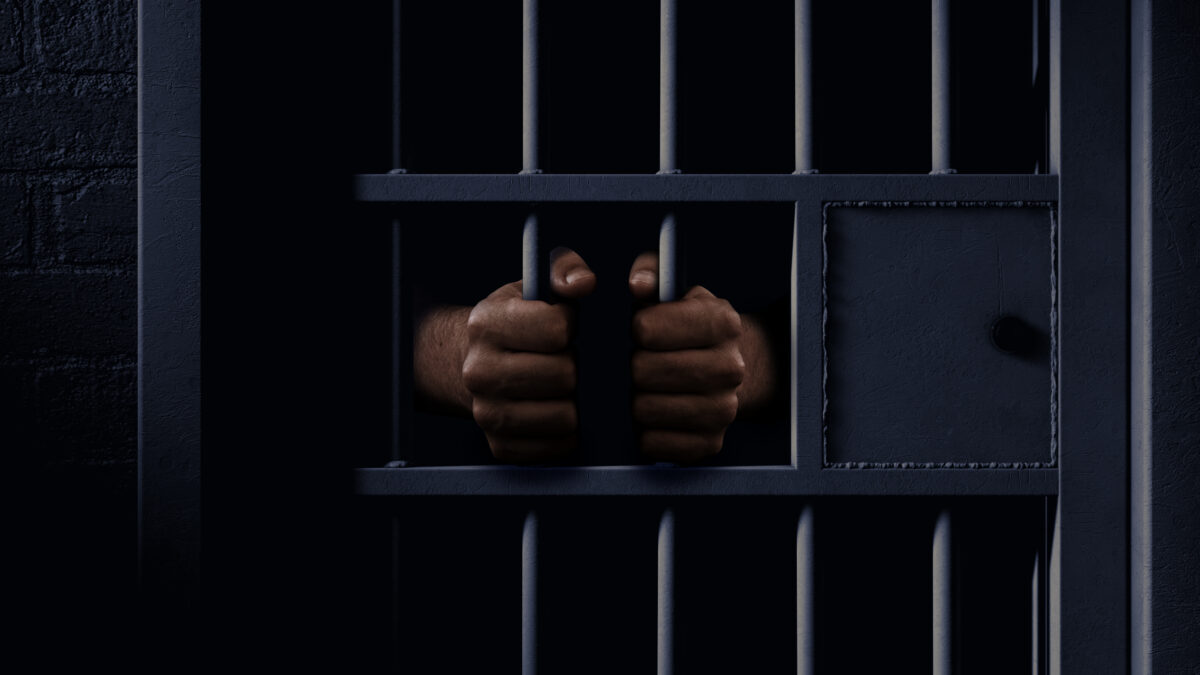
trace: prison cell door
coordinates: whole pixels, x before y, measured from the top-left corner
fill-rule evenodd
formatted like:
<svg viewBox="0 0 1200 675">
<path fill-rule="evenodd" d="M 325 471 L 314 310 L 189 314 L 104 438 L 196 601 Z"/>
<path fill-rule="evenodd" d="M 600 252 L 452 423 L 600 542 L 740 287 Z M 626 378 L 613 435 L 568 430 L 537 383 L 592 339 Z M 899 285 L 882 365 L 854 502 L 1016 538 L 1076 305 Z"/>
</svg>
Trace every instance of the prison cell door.
<svg viewBox="0 0 1200 675">
<path fill-rule="evenodd" d="M 654 11 L 626 2 L 592 14 L 545 0 L 477 7 L 472 20 L 416 1 L 393 7 L 393 171 L 355 176 L 356 199 L 390 207 L 393 242 L 393 453 L 388 465 L 358 469 L 354 487 L 369 507 L 392 517 L 393 657 L 398 671 L 487 667 L 528 673 L 622 670 L 667 673 L 740 669 L 757 672 L 1013 672 L 1016 664 L 1035 673 L 1121 672 L 1125 667 L 1125 370 L 1125 301 L 1124 62 L 1102 45 L 1124 43 L 1126 19 L 1122 3 L 1058 0 L 993 11 L 945 0 L 881 4 L 867 12 L 813 0 L 708 10 L 665 0 Z M 578 464 L 542 468 L 438 460 L 454 453 L 421 435 L 411 393 L 412 292 L 433 226 L 458 238 L 504 236 L 513 266 L 520 255 L 529 299 L 539 298 L 548 250 L 568 239 L 589 242 L 599 257 L 629 253 L 611 241 L 630 237 L 660 247 L 662 302 L 705 280 L 699 270 L 735 266 L 729 238 L 783 254 L 788 336 L 779 360 L 787 406 L 781 434 L 730 440 L 719 461 L 697 466 L 650 465 L 637 457 L 620 397 L 590 395 L 581 377 L 580 408 L 585 445 Z M 520 88 L 501 95 L 521 133 L 472 147 L 461 118 L 439 124 L 431 83 L 454 78 L 442 65 L 456 49 L 483 67 L 509 68 Z M 1024 78 L 999 118 L 985 96 L 1010 70 L 990 70 L 988 49 L 1018 40 L 1024 54 L 1002 60 Z M 658 128 L 612 117 L 620 133 L 596 131 L 593 123 L 620 109 L 613 99 L 627 103 L 631 120 L 648 108 Z M 591 79 L 605 64 L 623 72 L 628 92 Z M 507 157 L 441 173 L 473 150 Z M 470 39 L 424 59 L 455 31 Z M 753 89 L 706 93 L 749 78 Z M 625 39 L 620 53 L 589 51 Z M 490 106 L 472 112 L 485 129 Z M 438 143 L 459 144 L 439 157 Z"/>
</svg>

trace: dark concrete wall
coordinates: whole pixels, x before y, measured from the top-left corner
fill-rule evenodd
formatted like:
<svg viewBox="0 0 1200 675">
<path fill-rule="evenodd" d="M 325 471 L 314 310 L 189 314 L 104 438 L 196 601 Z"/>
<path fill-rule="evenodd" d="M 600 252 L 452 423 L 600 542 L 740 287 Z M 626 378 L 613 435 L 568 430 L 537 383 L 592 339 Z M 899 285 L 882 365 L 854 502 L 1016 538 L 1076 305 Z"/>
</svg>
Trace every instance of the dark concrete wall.
<svg viewBox="0 0 1200 675">
<path fill-rule="evenodd" d="M 0 447 L 13 488 L 5 495 L 19 500 L 13 513 L 20 534 L 28 536 L 10 552 L 25 568 L 14 584 L 31 599 L 22 624 L 36 634 L 64 639 L 64 647 L 46 652 L 51 659 L 96 649 L 116 649 L 136 579 L 136 0 L 19 0 L 0 4 L 0 280 Z"/>
</svg>

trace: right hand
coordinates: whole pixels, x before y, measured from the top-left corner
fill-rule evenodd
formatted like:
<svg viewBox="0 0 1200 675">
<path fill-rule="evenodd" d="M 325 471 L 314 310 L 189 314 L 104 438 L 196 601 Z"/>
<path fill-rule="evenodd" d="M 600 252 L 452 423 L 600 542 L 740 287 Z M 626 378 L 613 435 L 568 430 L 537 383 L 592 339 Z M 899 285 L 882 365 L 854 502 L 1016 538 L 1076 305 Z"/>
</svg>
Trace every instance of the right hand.
<svg viewBox="0 0 1200 675">
<path fill-rule="evenodd" d="M 471 309 L 467 323 L 468 346 L 462 369 L 463 384 L 472 396 L 471 411 L 476 423 L 485 431 L 493 456 L 502 461 L 527 463 L 560 459 L 577 446 L 576 365 L 570 348 L 574 332 L 574 309 L 569 302 L 552 303 L 522 300 L 522 282 L 516 281 L 502 286 Z M 552 252 L 551 289 L 560 299 L 576 300 L 592 293 L 597 277 L 578 254 L 566 248 Z"/>
</svg>

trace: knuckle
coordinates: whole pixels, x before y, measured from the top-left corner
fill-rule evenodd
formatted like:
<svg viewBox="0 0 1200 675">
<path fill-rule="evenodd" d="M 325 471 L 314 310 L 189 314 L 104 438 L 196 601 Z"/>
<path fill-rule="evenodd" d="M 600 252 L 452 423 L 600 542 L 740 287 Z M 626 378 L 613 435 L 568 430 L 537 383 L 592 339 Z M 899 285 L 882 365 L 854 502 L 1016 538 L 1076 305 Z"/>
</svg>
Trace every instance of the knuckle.
<svg viewBox="0 0 1200 675">
<path fill-rule="evenodd" d="M 717 300 L 716 322 L 717 334 L 727 340 L 739 338 L 743 329 L 740 315 L 736 312 L 728 301 L 724 300 Z"/>
<path fill-rule="evenodd" d="M 729 392 L 718 399 L 715 417 L 722 427 L 727 426 L 733 422 L 736 417 L 738 410 L 738 400 L 735 393 Z"/>
<path fill-rule="evenodd" d="M 472 309 L 468 316 L 467 323 L 467 334 L 468 338 L 472 343 L 483 339 L 488 332 L 490 320 L 489 304 L 485 301 L 478 304 Z"/>
<path fill-rule="evenodd" d="M 491 390 L 494 383 L 493 370 L 484 363 L 484 358 L 472 350 L 464 361 L 462 371 L 462 378 L 464 386 L 473 393 L 485 393 Z"/>
<path fill-rule="evenodd" d="M 743 382 L 745 375 L 745 362 L 738 350 L 732 350 L 724 354 L 716 367 L 717 373 L 717 377 L 723 385 L 730 387 L 737 387 Z"/>
<path fill-rule="evenodd" d="M 505 416 L 501 407 L 486 401 L 477 398 L 472 405 L 472 414 L 477 424 L 482 428 L 488 431 L 497 431 L 503 428 L 505 424 Z"/>
</svg>

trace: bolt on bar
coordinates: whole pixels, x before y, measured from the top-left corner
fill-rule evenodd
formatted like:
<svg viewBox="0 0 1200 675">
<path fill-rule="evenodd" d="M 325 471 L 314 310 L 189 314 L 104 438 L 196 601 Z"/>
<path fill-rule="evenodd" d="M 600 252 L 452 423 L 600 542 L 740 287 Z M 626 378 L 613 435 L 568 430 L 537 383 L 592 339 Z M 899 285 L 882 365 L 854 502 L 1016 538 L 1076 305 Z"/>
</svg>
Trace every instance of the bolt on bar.
<svg viewBox="0 0 1200 675">
<path fill-rule="evenodd" d="M 811 0 L 796 0 L 794 13 L 795 23 L 794 45 L 795 113 L 795 174 L 808 174 L 817 173 L 814 160 L 812 106 L 811 23 Z"/>
<path fill-rule="evenodd" d="M 933 675 L 953 675 L 953 556 L 952 521 L 950 509 L 943 509 L 938 516 L 934 531 L 932 549 L 932 586 L 933 608 L 932 633 L 933 659 Z"/>
<path fill-rule="evenodd" d="M 800 514 L 797 526 L 796 545 L 796 556 L 797 620 L 796 627 L 797 671 L 798 675 L 815 675 L 815 576 L 814 519 L 813 508 L 810 504 L 804 506 Z"/>
<path fill-rule="evenodd" d="M 950 33 L 949 8 L 950 0 L 932 0 L 932 47 L 931 60 L 932 92 L 931 129 L 932 133 L 931 174 L 945 174 L 956 173 L 951 167 L 951 145 L 950 134 L 951 112 L 950 81 Z"/>
<path fill-rule="evenodd" d="M 674 590 L 675 568 L 675 521 L 673 511 L 669 508 L 664 510 L 660 519 L 658 534 L 657 619 L 657 675 L 671 675 L 674 671 Z"/>
</svg>

